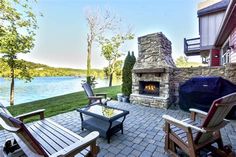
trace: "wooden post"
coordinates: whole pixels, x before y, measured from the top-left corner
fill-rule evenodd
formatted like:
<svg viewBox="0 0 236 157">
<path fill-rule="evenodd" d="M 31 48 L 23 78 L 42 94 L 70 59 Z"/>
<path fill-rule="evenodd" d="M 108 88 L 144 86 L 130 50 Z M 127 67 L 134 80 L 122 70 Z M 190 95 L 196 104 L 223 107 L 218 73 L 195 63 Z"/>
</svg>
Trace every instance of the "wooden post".
<svg viewBox="0 0 236 157">
<path fill-rule="evenodd" d="M 96 145 L 96 141 L 94 141 L 90 146 L 91 154 L 90 152 L 91 157 L 96 157 L 99 151 L 100 151 L 98 146 Z"/>
</svg>

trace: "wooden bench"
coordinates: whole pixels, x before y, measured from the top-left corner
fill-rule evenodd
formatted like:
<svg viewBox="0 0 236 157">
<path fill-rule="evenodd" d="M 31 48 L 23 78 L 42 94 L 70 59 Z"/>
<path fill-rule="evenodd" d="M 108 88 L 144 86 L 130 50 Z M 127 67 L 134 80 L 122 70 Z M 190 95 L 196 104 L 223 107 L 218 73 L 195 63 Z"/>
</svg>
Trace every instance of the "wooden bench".
<svg viewBox="0 0 236 157">
<path fill-rule="evenodd" d="M 14 118 L 6 109 L 6 108 L 0 105 L 0 123 L 2 127 L 6 130 L 13 132 L 14 138 L 17 143 L 24 154 L 30 157 L 48 156 L 52 157 L 61 156 L 93 156 L 97 156 L 98 152 L 99 152 L 99 148 L 96 144 L 96 140 L 99 136 L 99 133 L 95 131 L 91 133 L 84 137 L 82 137 L 75 133 L 65 128 L 54 122 L 49 119 L 44 119 L 44 110 L 39 110 L 26 114 L 21 115 Z M 35 116 L 40 115 L 40 120 L 32 123 L 26 126 L 23 122 L 24 119 L 30 117 Z M 14 156 L 14 153 L 10 153 L 3 151 L 4 156 Z"/>
</svg>

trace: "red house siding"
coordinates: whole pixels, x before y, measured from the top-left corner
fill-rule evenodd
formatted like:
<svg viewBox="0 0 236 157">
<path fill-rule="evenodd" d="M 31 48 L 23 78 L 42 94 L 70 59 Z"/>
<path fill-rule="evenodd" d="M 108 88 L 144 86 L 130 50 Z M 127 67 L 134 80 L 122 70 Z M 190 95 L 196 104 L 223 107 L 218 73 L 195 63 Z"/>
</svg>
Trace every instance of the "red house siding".
<svg viewBox="0 0 236 157">
<path fill-rule="evenodd" d="M 216 49 L 212 49 L 211 52 L 211 66 L 219 66 L 220 64 L 220 50 Z"/>
</svg>

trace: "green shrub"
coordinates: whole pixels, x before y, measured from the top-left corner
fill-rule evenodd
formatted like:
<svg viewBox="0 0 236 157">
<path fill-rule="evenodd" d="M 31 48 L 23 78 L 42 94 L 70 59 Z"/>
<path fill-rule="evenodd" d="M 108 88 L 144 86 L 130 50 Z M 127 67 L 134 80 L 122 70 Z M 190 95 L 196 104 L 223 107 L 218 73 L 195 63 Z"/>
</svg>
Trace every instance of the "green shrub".
<svg viewBox="0 0 236 157">
<path fill-rule="evenodd" d="M 126 96 L 130 96 L 130 95 L 132 92 L 132 70 L 134 65 L 136 61 L 136 59 L 134 55 L 134 53 L 133 51 L 131 56 L 129 51 L 125 59 L 123 68 L 122 73 L 122 93 Z"/>
</svg>

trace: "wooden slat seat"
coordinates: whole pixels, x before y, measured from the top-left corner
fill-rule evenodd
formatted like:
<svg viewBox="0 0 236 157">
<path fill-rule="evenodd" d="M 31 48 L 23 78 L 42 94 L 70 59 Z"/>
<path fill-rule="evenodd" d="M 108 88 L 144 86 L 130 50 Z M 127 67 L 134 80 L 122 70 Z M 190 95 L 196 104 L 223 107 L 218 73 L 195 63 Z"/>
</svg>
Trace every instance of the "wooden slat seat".
<svg viewBox="0 0 236 157">
<path fill-rule="evenodd" d="M 65 156 L 96 156 L 100 148 L 96 144 L 96 140 L 100 134 L 95 131 L 84 137 L 82 137 L 75 133 L 65 128 L 54 122 L 49 119 L 44 119 L 44 113 L 43 115 L 44 110 L 40 110 L 29 114 L 25 114 L 18 117 L 21 121 L 12 117 L 8 111 L 0 104 L 0 123 L 2 127 L 9 131 L 14 133 L 14 137 L 17 143 L 21 148 L 26 155 L 30 157 L 38 157 L 44 156 L 48 157 Z M 41 120 L 32 123 L 26 126 L 22 121 L 30 116 L 30 114 L 34 115 L 40 115 Z M 7 156 L 7 153 L 4 154 Z M 38 114 L 35 113 L 38 112 Z"/>
<path fill-rule="evenodd" d="M 187 134 L 186 131 L 185 131 L 179 127 L 178 127 L 174 125 L 170 125 L 170 130 L 176 138 L 178 138 L 184 142 L 184 143 L 188 144 Z M 186 124 L 189 124 L 199 127 L 201 126 L 201 123 L 197 121 L 194 121 L 189 118 L 185 119 L 181 121 L 188 123 Z M 192 133 L 193 138 L 195 138 L 196 137 L 198 132 L 197 130 L 193 130 Z"/>
<path fill-rule="evenodd" d="M 38 140 L 40 144 L 49 155 L 51 155 L 63 149 L 64 148 L 69 146 L 81 140 L 83 138 L 67 129 L 65 130 L 63 130 L 56 124 L 52 121 L 48 119 L 45 119 L 40 121 L 35 122 L 28 126 L 27 127 L 27 128 L 34 137 Z M 88 152 L 89 151 L 88 147 L 86 152 Z"/>
</svg>

